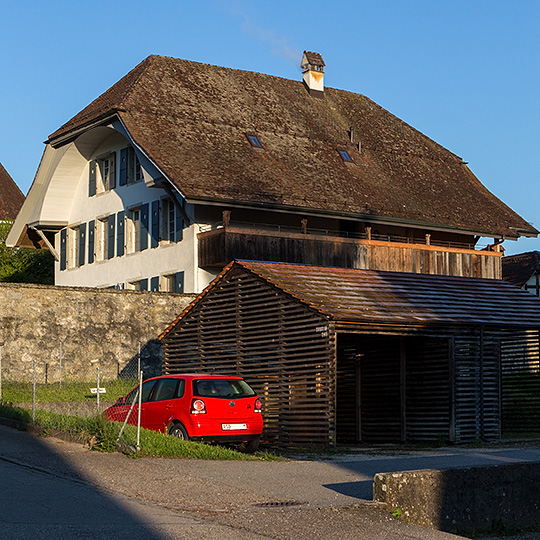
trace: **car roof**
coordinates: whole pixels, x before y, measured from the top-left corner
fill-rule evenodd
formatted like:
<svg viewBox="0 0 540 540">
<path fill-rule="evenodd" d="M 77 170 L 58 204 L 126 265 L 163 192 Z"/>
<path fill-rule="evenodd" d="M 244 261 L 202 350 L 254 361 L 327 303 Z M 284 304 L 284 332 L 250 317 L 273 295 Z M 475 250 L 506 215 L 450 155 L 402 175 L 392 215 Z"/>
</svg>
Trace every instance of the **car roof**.
<svg viewBox="0 0 540 540">
<path fill-rule="evenodd" d="M 234 375 L 219 374 L 219 375 L 214 374 L 194 373 L 188 373 L 186 374 L 175 374 L 165 375 L 154 377 L 147 380 L 154 380 L 166 378 L 181 378 L 190 380 L 197 379 L 242 379 L 242 377 Z"/>
</svg>

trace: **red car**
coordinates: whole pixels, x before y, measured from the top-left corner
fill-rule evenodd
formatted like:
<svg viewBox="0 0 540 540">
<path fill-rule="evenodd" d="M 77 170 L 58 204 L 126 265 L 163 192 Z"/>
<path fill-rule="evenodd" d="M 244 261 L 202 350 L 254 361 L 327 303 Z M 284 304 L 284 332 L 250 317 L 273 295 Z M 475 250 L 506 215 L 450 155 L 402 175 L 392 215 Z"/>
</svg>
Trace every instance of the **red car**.
<svg viewBox="0 0 540 540">
<path fill-rule="evenodd" d="M 261 403 L 253 389 L 241 377 L 233 376 L 194 374 L 160 376 L 149 379 L 142 384 L 141 427 L 170 434 L 184 440 L 243 443 L 244 449 L 248 452 L 254 452 L 258 447 L 263 427 L 263 420 L 261 412 Z M 104 411 L 104 415 L 107 420 L 124 422 L 137 395 L 138 386 L 126 396 L 119 398 L 116 404 Z M 128 421 L 129 424 L 137 424 L 138 410 L 138 397 Z"/>
</svg>

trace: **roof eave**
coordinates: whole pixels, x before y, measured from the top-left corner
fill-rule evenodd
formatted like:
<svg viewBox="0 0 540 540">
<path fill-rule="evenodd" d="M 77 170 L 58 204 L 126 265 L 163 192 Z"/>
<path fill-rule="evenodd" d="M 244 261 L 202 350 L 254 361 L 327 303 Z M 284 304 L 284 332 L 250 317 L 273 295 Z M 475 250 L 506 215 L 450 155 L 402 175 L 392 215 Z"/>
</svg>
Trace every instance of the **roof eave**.
<svg viewBox="0 0 540 540">
<path fill-rule="evenodd" d="M 223 205 L 240 208 L 260 210 L 267 208 L 284 213 L 298 213 L 305 215 L 321 216 L 322 215 L 392 225 L 401 225 L 413 228 L 435 230 L 440 232 L 459 233 L 501 239 L 517 240 L 521 236 L 536 237 L 539 233 L 535 229 L 528 231 L 511 227 L 508 228 L 508 233 L 497 232 L 443 224 L 410 220 L 403 218 L 384 217 L 370 214 L 347 212 L 283 205 L 261 202 L 246 202 L 230 199 L 211 197 L 198 197 L 188 196 L 185 201 L 192 204 Z"/>
<path fill-rule="evenodd" d="M 92 118 L 83 124 L 69 130 L 55 137 L 50 137 L 44 144 L 49 144 L 55 149 L 74 141 L 81 134 L 93 128 L 108 124 L 118 118 L 118 112 L 123 112 L 126 110 L 119 108 L 115 108 L 95 117 Z"/>
</svg>

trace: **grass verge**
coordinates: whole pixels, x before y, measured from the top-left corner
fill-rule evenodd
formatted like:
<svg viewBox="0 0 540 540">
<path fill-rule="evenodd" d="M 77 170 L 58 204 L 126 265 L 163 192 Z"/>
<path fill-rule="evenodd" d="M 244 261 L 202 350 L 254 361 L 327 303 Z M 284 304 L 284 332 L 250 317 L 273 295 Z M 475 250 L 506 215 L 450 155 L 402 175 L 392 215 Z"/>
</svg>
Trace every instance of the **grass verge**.
<svg viewBox="0 0 540 540">
<path fill-rule="evenodd" d="M 121 427 L 121 423 L 105 421 L 101 416 L 85 417 L 71 416 L 44 411 L 36 410 L 35 422 L 32 422 L 32 414 L 30 410 L 20 408 L 0 403 L 0 417 L 38 426 L 47 434 L 47 431 L 54 430 L 65 432 L 79 437 L 93 449 L 108 452 L 116 451 L 116 443 Z M 272 461 L 282 459 L 272 453 L 264 452 L 258 452 L 254 454 L 245 454 L 230 448 L 180 440 L 171 436 L 153 431 L 141 429 L 140 438 L 140 451 L 132 453 L 133 457 L 160 457 L 217 460 L 259 460 Z M 122 447 L 127 448 L 133 447 L 136 439 L 136 428 L 132 426 L 126 426 L 126 430 L 122 436 Z"/>
<path fill-rule="evenodd" d="M 90 394 L 90 388 L 96 386 L 97 382 L 66 381 L 61 383 L 36 384 L 36 401 L 41 402 L 89 401 L 95 401 L 96 396 Z M 21 382 L 2 381 L 2 400 L 5 402 L 15 403 L 20 402 L 32 402 L 33 398 L 33 386 L 31 382 Z M 129 378 L 119 378 L 108 381 L 101 381 L 100 387 L 106 387 L 106 394 L 101 395 L 103 400 L 115 401 L 118 397 L 126 395 L 130 391 L 137 385 L 137 379 Z"/>
</svg>

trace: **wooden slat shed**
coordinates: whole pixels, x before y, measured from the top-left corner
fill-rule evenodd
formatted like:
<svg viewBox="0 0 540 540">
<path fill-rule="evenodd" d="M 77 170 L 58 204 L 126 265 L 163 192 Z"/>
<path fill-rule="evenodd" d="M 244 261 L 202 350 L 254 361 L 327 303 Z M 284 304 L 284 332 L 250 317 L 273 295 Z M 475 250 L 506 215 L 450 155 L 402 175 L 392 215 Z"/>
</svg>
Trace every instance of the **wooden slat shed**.
<svg viewBox="0 0 540 540">
<path fill-rule="evenodd" d="M 262 397 L 266 424 L 263 439 L 278 446 L 391 441 L 412 441 L 442 439 L 458 442 L 501 437 L 501 375 L 516 365 L 527 366 L 538 362 L 538 340 L 540 325 L 540 299 L 503 282 L 495 280 L 241 261 L 231 263 L 216 279 L 162 334 L 165 374 L 200 371 L 243 375 Z"/>
</svg>

